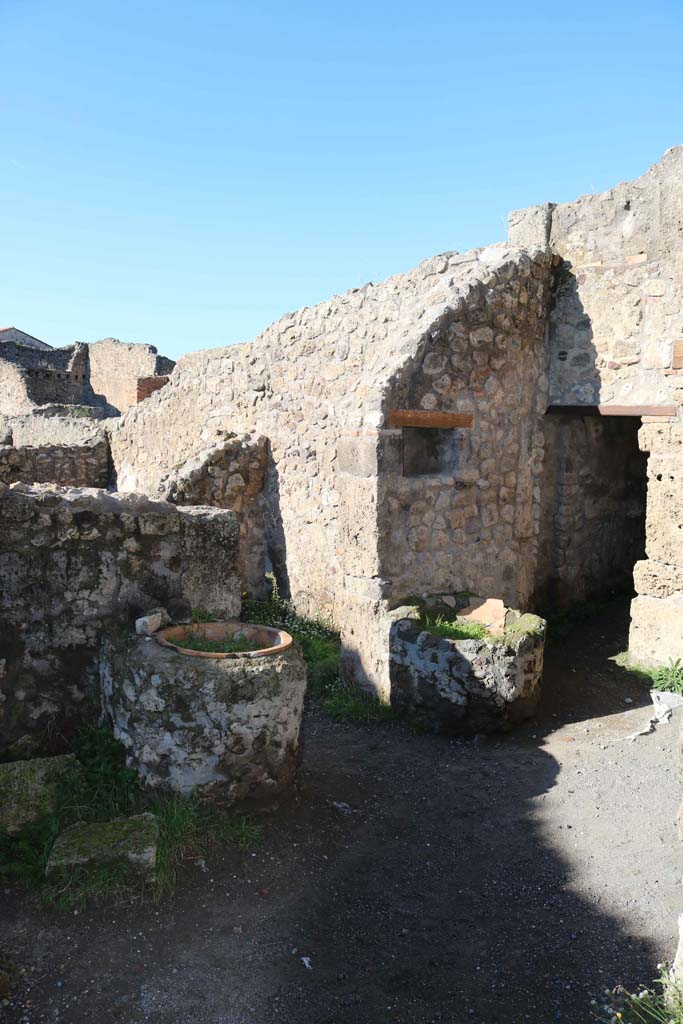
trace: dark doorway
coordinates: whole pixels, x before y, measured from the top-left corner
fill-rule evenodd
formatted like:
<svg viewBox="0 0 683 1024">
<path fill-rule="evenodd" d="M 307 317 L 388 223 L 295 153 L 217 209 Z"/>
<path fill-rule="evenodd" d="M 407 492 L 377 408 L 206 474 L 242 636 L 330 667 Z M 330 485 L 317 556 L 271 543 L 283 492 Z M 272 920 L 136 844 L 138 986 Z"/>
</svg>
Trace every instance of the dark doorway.
<svg viewBox="0 0 683 1024">
<path fill-rule="evenodd" d="M 608 416 L 592 414 L 563 412 L 545 417 L 545 467 L 542 492 L 542 513 L 535 604 L 545 606 L 560 607 L 595 598 L 632 591 L 634 563 L 645 557 L 645 515 L 647 484 L 647 454 L 640 451 L 638 445 L 639 416 Z"/>
</svg>

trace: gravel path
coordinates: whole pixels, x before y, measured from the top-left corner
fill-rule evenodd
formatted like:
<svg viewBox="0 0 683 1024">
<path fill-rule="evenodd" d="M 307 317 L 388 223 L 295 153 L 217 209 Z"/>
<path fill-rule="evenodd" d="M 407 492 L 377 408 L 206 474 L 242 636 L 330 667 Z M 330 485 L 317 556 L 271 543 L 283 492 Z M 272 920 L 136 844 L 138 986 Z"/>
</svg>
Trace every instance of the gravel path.
<svg viewBox="0 0 683 1024">
<path fill-rule="evenodd" d="M 232 851 L 206 865 L 190 867 L 177 895 L 162 904 L 70 913 L 52 911 L 7 890 L 1 897 L 0 945 L 26 972 L 5 1014 L 8 1024 L 144 1024 L 417 1024 L 589 1022 L 591 998 L 618 981 L 634 984 L 651 979 L 657 961 L 673 954 L 677 914 L 683 904 L 681 851 L 674 828 L 680 790 L 673 751 L 678 721 L 634 742 L 625 738 L 648 718 L 648 695 L 642 684 L 607 659 L 626 645 L 627 610 L 617 605 L 601 619 L 583 627 L 547 654 L 544 704 L 537 721 L 504 738 L 461 741 L 415 734 L 398 727 L 337 725 L 315 709 L 307 714 L 303 785 L 298 799 L 267 820 L 264 840 L 252 854 Z"/>
</svg>

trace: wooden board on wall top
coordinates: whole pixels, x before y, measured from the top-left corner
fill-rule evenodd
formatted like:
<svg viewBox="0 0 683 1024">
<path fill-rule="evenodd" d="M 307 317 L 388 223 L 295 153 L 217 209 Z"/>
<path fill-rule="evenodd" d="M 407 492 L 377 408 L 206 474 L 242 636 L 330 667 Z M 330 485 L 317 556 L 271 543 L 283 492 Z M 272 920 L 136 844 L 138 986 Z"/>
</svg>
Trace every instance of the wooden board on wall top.
<svg viewBox="0 0 683 1024">
<path fill-rule="evenodd" d="M 473 423 L 473 415 L 469 413 L 454 413 L 419 410 L 390 410 L 389 415 L 389 424 L 390 428 L 404 427 L 449 428 L 471 428 Z"/>
<path fill-rule="evenodd" d="M 640 417 L 644 416 L 675 417 L 678 411 L 676 405 L 611 405 L 607 404 L 599 405 L 558 405 L 550 405 L 546 411 L 547 415 L 569 414 L 583 416 L 595 416 Z"/>
</svg>

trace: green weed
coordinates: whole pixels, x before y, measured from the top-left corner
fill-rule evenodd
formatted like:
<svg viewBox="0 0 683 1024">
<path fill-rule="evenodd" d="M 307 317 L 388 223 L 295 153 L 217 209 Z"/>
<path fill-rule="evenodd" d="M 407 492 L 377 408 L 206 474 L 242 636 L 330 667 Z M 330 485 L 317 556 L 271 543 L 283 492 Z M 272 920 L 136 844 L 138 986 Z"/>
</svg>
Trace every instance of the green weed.
<svg viewBox="0 0 683 1024">
<path fill-rule="evenodd" d="M 663 965 L 659 965 L 661 973 L 655 984 L 655 988 L 644 987 L 633 993 L 620 986 L 606 991 L 602 999 L 593 1001 L 593 1017 L 602 1024 L 683 1024 L 683 989 L 680 983 L 675 980 L 670 969 Z"/>
<path fill-rule="evenodd" d="M 425 630 L 434 635 L 451 639 L 483 639 L 490 635 L 487 629 L 484 625 L 477 623 L 463 623 L 456 620 L 450 621 L 441 615 L 435 616 L 429 616 L 423 613 L 420 617 L 420 623 Z"/>
<path fill-rule="evenodd" d="M 26 888 L 39 890 L 46 901 L 62 907 L 79 906 L 91 899 L 135 899 L 145 895 L 143 887 L 131 887 L 120 869 L 108 866 L 74 870 L 66 881 L 45 883 L 45 869 L 52 845 L 61 831 L 77 822 L 105 821 L 147 810 L 155 813 L 159 822 L 160 835 L 157 856 L 157 880 L 153 895 L 156 899 L 175 890 L 183 861 L 205 857 L 218 844 L 234 844 L 242 849 L 260 839 L 261 827 L 244 816 L 233 818 L 222 814 L 197 797 L 148 795 L 140 788 L 135 771 L 125 766 L 125 748 L 106 729 L 88 727 L 81 734 L 75 749 L 82 771 L 66 778 L 58 790 L 57 805 L 53 812 L 26 826 L 13 837 L 0 830 L 0 880 L 14 881 Z"/>
<path fill-rule="evenodd" d="M 390 720 L 394 717 L 391 707 L 382 704 L 357 686 L 346 683 L 340 676 L 340 636 L 333 626 L 321 619 L 311 619 L 298 615 L 290 603 L 279 594 L 276 583 L 272 579 L 273 595 L 268 601 L 244 601 L 242 609 L 242 617 L 245 622 L 281 627 L 291 634 L 299 643 L 308 668 L 308 693 L 319 702 L 330 717 L 337 721 L 365 722 Z"/>
<path fill-rule="evenodd" d="M 670 659 L 667 666 L 652 667 L 635 662 L 630 659 L 628 651 L 618 655 L 613 659 L 617 665 L 638 676 L 653 689 L 661 691 L 673 692 L 683 696 L 683 659 Z"/>
</svg>

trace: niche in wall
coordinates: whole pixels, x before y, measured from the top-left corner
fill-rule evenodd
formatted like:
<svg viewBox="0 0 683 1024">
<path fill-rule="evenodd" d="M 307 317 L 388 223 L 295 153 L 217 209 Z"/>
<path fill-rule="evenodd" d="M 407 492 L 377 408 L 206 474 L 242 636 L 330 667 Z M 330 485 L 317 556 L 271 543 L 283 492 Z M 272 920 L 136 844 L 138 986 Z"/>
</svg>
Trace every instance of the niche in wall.
<svg viewBox="0 0 683 1024">
<path fill-rule="evenodd" d="M 464 435 L 458 430 L 445 428 L 403 426 L 402 431 L 402 464 L 404 476 L 446 475 L 456 472 L 460 464 L 464 442 Z"/>
</svg>

